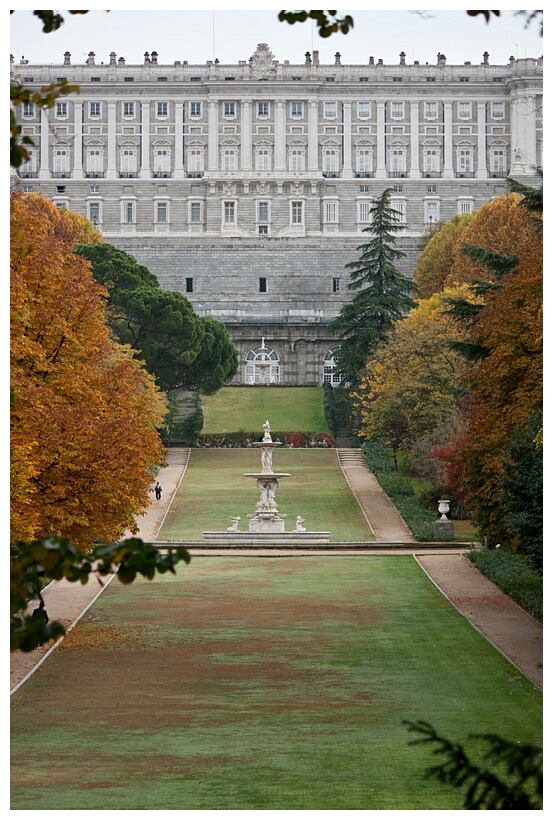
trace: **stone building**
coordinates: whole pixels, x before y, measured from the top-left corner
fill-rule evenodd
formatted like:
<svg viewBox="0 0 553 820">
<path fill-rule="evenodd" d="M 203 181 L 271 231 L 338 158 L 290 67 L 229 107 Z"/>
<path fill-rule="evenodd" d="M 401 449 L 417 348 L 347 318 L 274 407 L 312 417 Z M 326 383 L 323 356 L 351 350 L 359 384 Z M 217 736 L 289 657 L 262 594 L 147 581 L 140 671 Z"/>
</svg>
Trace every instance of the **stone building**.
<svg viewBox="0 0 553 820">
<path fill-rule="evenodd" d="M 241 359 L 235 383 L 251 383 L 259 377 L 259 356 L 271 357 L 270 378 L 284 384 L 320 384 L 333 379 L 333 355 L 340 340 L 327 327 L 348 298 L 346 263 L 357 258 L 372 201 L 386 188 L 393 188 L 393 203 L 405 228 L 396 241 L 406 253 L 402 268 L 408 275 L 415 266 L 423 234 L 434 224 L 472 210 L 505 191 L 508 174 L 529 185 L 541 185 L 542 150 L 542 59 L 524 58 L 493 66 L 485 52 L 481 64 L 449 65 L 441 53 L 434 63 L 407 63 L 403 51 L 396 66 L 371 58 L 365 65 L 343 65 L 338 52 L 333 65 L 320 65 L 318 52 L 308 53 L 302 66 L 278 61 L 266 44 L 259 44 L 250 58 L 231 66 L 208 60 L 205 65 L 160 64 L 157 53 L 145 54 L 143 65 L 129 65 L 113 51 L 104 64 L 91 51 L 84 65 L 73 65 L 68 52 L 59 66 L 11 62 L 11 80 L 38 87 L 64 78 L 80 86 L 80 94 L 60 98 L 52 110 L 40 110 L 31 104 L 17 110 L 24 133 L 36 142 L 28 162 L 12 174 L 12 186 L 39 193 L 88 217 L 102 232 L 106 240 L 129 253 L 156 274 L 163 288 L 184 292 L 198 313 L 225 322 Z"/>
</svg>

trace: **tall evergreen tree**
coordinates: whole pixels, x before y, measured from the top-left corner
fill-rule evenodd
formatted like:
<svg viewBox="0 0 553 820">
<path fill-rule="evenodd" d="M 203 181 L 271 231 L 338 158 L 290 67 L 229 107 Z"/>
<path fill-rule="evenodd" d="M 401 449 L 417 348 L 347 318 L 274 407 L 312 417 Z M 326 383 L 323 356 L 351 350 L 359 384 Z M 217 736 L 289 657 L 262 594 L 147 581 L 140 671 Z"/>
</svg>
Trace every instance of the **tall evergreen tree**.
<svg viewBox="0 0 553 820">
<path fill-rule="evenodd" d="M 337 359 L 337 368 L 352 385 L 357 383 L 364 368 L 367 358 L 395 321 L 399 319 L 416 304 L 411 297 L 413 285 L 410 279 L 399 271 L 395 263 L 406 254 L 395 246 L 395 235 L 405 227 L 398 220 L 399 213 L 390 204 L 392 189 L 388 187 L 370 209 L 371 224 L 363 231 L 372 235 L 371 239 L 357 248 L 361 253 L 359 259 L 346 265 L 350 272 L 349 290 L 358 292 L 351 303 L 344 305 L 339 315 L 331 324 L 331 328 L 340 330 L 343 341 Z"/>
</svg>

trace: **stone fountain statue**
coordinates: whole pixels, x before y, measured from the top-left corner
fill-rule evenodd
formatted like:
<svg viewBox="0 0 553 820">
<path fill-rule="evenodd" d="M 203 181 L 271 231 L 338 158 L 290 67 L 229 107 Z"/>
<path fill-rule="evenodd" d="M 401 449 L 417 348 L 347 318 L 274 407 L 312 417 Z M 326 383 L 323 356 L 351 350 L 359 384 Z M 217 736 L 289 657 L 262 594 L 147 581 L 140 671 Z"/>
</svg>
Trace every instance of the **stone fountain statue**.
<svg viewBox="0 0 553 820">
<path fill-rule="evenodd" d="M 264 434 L 261 442 L 255 442 L 254 446 L 261 447 L 261 461 L 262 469 L 260 473 L 248 473 L 243 475 L 257 479 L 257 486 L 261 493 L 260 499 L 256 505 L 256 512 L 249 515 L 249 532 L 260 533 L 265 532 L 269 533 L 284 532 L 284 520 L 287 515 L 279 513 L 275 498 L 279 484 L 278 479 L 290 476 L 290 473 L 274 473 L 272 465 L 272 454 L 274 448 L 281 446 L 281 442 L 273 442 L 268 419 L 263 425 Z"/>
</svg>

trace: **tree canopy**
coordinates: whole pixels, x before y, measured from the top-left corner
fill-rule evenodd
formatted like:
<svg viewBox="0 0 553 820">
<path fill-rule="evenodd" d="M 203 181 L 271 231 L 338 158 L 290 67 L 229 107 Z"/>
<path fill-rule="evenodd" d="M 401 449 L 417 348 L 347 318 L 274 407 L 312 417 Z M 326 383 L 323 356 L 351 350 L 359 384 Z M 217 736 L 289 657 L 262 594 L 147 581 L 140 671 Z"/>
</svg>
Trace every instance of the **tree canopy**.
<svg viewBox="0 0 553 820">
<path fill-rule="evenodd" d="M 471 276 L 469 287 L 475 298 L 470 305 L 464 300 L 450 300 L 450 312 L 464 329 L 465 341 L 456 348 L 468 357 L 463 383 L 468 392 L 464 407 L 467 423 L 467 434 L 458 454 L 463 466 L 463 480 L 474 516 L 484 531 L 498 541 L 520 542 L 520 535 L 511 524 L 508 508 L 502 503 L 502 490 L 514 456 L 508 457 L 509 447 L 513 455 L 513 437 L 530 427 L 542 407 L 543 391 L 542 319 L 543 307 L 542 285 L 543 255 L 541 228 L 541 206 L 530 212 L 519 196 L 512 194 L 508 197 L 499 197 L 478 211 L 467 230 L 478 245 L 464 245 L 467 278 Z M 534 436 L 534 447 L 541 448 L 539 436 Z M 536 199 L 536 191 L 532 189 L 530 202 Z"/>
<path fill-rule="evenodd" d="M 399 214 L 390 203 L 392 188 L 387 188 L 369 210 L 370 224 L 363 231 L 373 237 L 356 249 L 361 252 L 358 260 L 348 263 L 345 268 L 350 271 L 349 290 L 357 291 L 353 301 L 343 306 L 338 316 L 331 324 L 331 328 L 339 330 L 343 340 L 337 357 L 337 367 L 350 383 L 356 383 L 361 374 L 367 359 L 378 342 L 391 327 L 393 322 L 401 318 L 415 303 L 411 297 L 412 281 L 399 271 L 394 262 L 406 255 L 395 246 L 395 234 L 404 229 L 404 225 L 398 221 Z"/>
<path fill-rule="evenodd" d="M 161 424 L 166 411 L 165 401 L 153 379 L 137 361 L 132 350 L 113 341 L 105 321 L 105 289 L 93 280 L 88 262 L 73 252 L 77 221 L 65 210 L 60 211 L 42 195 L 11 193 L 11 376 L 12 482 L 11 487 L 12 541 L 27 540 L 50 534 L 68 537 L 79 547 L 88 546 L 95 540 L 119 539 L 126 530 L 136 531 L 136 518 L 149 504 L 148 492 L 153 467 L 163 460 L 163 447 L 156 430 Z"/>
<path fill-rule="evenodd" d="M 198 317 L 187 298 L 179 292 L 162 290 L 156 277 L 144 266 L 138 263 L 134 257 L 107 243 L 76 246 L 76 252 L 90 260 L 94 279 L 106 287 L 109 295 L 107 315 L 111 330 L 122 344 L 128 344 L 138 354 L 164 391 L 180 388 L 197 389 L 207 393 L 216 392 L 237 370 L 237 354 L 224 325 L 214 320 Z"/>
</svg>

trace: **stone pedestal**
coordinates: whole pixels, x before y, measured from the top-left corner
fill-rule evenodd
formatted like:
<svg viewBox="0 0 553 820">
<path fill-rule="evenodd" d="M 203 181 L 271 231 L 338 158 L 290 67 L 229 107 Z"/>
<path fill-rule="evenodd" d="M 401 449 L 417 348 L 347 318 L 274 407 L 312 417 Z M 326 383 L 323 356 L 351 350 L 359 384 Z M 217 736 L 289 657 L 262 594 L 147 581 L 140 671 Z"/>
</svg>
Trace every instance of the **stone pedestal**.
<svg viewBox="0 0 553 820">
<path fill-rule="evenodd" d="M 434 540 L 439 541 L 450 541 L 454 540 L 454 525 L 452 521 L 440 519 L 434 522 Z"/>
<path fill-rule="evenodd" d="M 284 533 L 284 518 L 287 516 L 281 515 L 268 517 L 255 515 L 250 517 L 249 526 L 249 532 L 254 533 Z"/>
</svg>

